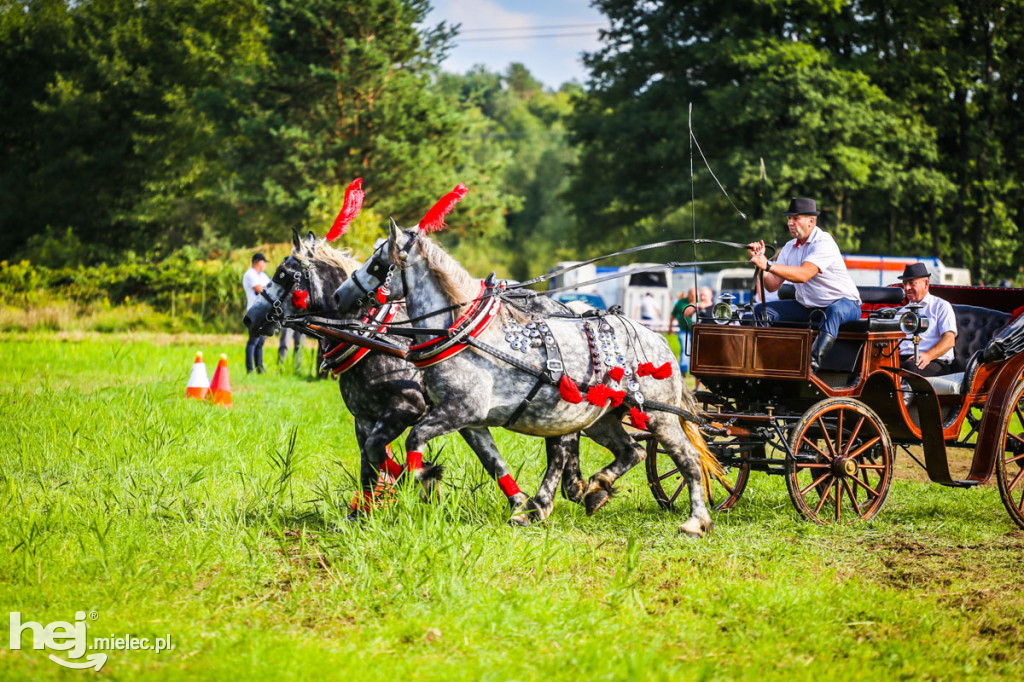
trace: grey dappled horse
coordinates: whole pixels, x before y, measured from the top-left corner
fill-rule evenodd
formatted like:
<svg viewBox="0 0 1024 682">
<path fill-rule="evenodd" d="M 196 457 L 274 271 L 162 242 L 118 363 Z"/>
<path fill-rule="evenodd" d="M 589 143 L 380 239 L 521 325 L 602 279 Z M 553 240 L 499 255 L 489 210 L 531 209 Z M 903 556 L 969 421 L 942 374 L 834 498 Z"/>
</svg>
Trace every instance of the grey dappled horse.
<svg viewBox="0 0 1024 682">
<path fill-rule="evenodd" d="M 388 461 L 387 446 L 409 427 L 428 414 L 432 407 L 423 386 L 420 370 L 404 359 L 371 352 L 339 376 L 339 387 L 346 406 L 354 417 L 357 441 L 360 449 L 360 483 L 364 496 L 370 494 L 377 482 L 379 470 L 386 464 L 396 466 Z M 247 312 L 243 322 L 254 331 L 268 336 L 279 328 L 281 317 L 304 313 L 327 317 L 339 317 L 332 293 L 361 263 L 309 233 L 303 240 L 294 232 L 292 253 L 280 264 L 265 291 Z M 578 473 L 578 433 L 547 439 L 548 473 L 537 495 L 531 499 L 518 490 L 506 495 L 514 514 L 512 522 L 521 525 L 549 515 L 565 459 L 571 456 L 575 465 L 570 468 Z M 488 429 L 467 427 L 458 429 L 492 479 L 501 480 L 511 474 Z M 295 291 L 306 292 L 305 310 L 298 309 L 292 300 Z M 408 345 L 408 339 L 388 335 L 387 340 L 394 344 Z M 398 324 L 408 318 L 401 308 L 392 323 Z"/>
<path fill-rule="evenodd" d="M 526 364 L 543 367 L 552 356 L 546 341 L 544 347 L 532 344 L 514 357 L 501 350 L 508 360 L 479 349 L 481 342 L 492 349 L 509 348 L 506 342 L 526 320 L 516 321 L 512 305 L 503 308 L 504 322 L 475 327 L 477 345 L 424 368 L 423 379 L 434 408 L 413 427 L 406 443 L 407 451 L 422 451 L 431 439 L 461 428 L 502 426 L 523 434 L 551 436 L 583 432 L 616 455 L 613 463 L 592 475 L 583 493 L 588 513 L 601 506 L 612 495 L 614 482 L 645 457 L 645 450 L 625 431 L 621 421 L 627 405 L 620 402 L 618 407 L 563 399 L 558 386 L 548 383 L 538 389 L 538 375 L 521 368 Z M 456 317 L 467 314 L 465 303 L 481 300 L 481 280 L 472 277 L 434 241 L 425 236 L 425 230 L 400 230 L 392 223 L 389 238 L 379 243 L 370 259 L 334 292 L 340 312 L 352 310 L 379 290 L 392 300 L 404 298 L 414 326 L 421 329 L 457 328 Z M 616 384 L 628 387 L 634 405 L 643 400 L 657 401 L 693 412 L 695 405 L 676 369 L 663 380 L 639 374 L 638 366 L 667 363 L 675 369 L 675 358 L 664 338 L 625 316 L 608 314 L 593 318 L 551 316 L 532 319 L 556 340 L 566 375 L 576 381 L 613 388 Z M 712 522 L 705 505 L 700 457 L 711 457 L 697 427 L 667 412 L 650 412 L 649 428 L 682 472 L 689 486 L 691 515 L 679 530 L 698 538 L 711 529 Z M 594 318 L 605 341 L 613 341 L 626 375 L 618 382 L 606 374 L 607 367 L 597 365 Z M 425 344 L 445 336 L 425 331 L 416 341 Z M 534 392 L 525 410 L 523 399 Z"/>
</svg>

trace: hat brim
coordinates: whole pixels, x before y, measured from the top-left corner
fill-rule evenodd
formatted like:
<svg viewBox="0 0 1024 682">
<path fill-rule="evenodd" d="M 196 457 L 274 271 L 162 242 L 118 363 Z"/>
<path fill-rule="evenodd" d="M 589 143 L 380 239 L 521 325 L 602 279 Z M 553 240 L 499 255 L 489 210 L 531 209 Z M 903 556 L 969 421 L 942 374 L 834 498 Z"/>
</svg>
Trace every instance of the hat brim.
<svg viewBox="0 0 1024 682">
<path fill-rule="evenodd" d="M 820 212 L 818 211 L 814 211 L 812 212 L 783 212 L 782 215 L 785 216 L 810 215 L 813 216 L 819 216 Z"/>
<path fill-rule="evenodd" d="M 897 279 L 901 281 L 905 281 L 924 278 L 930 278 L 930 272 L 922 275 L 900 276 Z"/>
</svg>

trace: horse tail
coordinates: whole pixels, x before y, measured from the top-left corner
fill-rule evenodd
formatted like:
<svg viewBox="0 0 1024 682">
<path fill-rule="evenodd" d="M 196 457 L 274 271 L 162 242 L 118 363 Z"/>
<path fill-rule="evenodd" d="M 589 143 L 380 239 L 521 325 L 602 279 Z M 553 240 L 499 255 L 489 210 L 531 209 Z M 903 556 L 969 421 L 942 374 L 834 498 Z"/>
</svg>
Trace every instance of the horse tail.
<svg viewBox="0 0 1024 682">
<path fill-rule="evenodd" d="M 698 451 L 702 484 L 707 498 L 710 499 L 711 493 L 711 482 L 714 477 L 723 483 L 725 478 L 725 472 L 721 464 L 708 447 L 705 439 L 696 423 L 687 419 L 680 417 L 685 436 Z M 680 401 L 682 409 L 692 413 L 696 413 L 696 403 L 688 393 L 684 384 Z"/>
</svg>

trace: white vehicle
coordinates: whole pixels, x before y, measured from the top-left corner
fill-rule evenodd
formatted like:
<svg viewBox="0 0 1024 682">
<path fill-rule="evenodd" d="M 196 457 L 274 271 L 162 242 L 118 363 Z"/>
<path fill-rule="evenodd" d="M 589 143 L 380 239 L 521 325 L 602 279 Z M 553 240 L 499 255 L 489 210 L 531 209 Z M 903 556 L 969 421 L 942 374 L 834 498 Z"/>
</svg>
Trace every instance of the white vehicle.
<svg viewBox="0 0 1024 682">
<path fill-rule="evenodd" d="M 918 262 L 927 263 L 931 282 L 936 284 L 970 286 L 970 270 L 963 268 L 957 268 L 944 265 L 938 257 L 911 257 L 889 256 L 859 255 L 844 255 L 844 261 L 853 280 L 859 286 L 887 286 L 898 282 L 898 278 L 906 266 Z"/>
<path fill-rule="evenodd" d="M 627 316 L 638 320 L 642 319 L 641 308 L 644 297 L 649 293 L 653 299 L 653 306 L 657 313 L 650 326 L 654 331 L 667 332 L 673 301 L 671 294 L 672 273 L 671 268 L 657 268 L 656 264 L 637 263 L 617 268 L 598 268 L 597 275 L 601 277 L 613 272 L 630 273 L 598 284 L 596 289 L 608 306 L 619 305 Z M 657 269 L 643 272 L 631 272 L 653 267 Z"/>
</svg>

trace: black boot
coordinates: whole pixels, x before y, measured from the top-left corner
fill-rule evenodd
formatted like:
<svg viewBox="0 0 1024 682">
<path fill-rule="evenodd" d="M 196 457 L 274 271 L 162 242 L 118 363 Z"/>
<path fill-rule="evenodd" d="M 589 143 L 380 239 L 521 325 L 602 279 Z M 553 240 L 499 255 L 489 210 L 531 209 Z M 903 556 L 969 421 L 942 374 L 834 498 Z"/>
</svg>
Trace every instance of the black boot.
<svg viewBox="0 0 1024 682">
<path fill-rule="evenodd" d="M 833 335 L 824 332 L 820 332 L 815 341 L 811 351 L 811 370 L 817 372 L 822 362 L 828 355 L 834 346 L 836 339 Z"/>
</svg>

